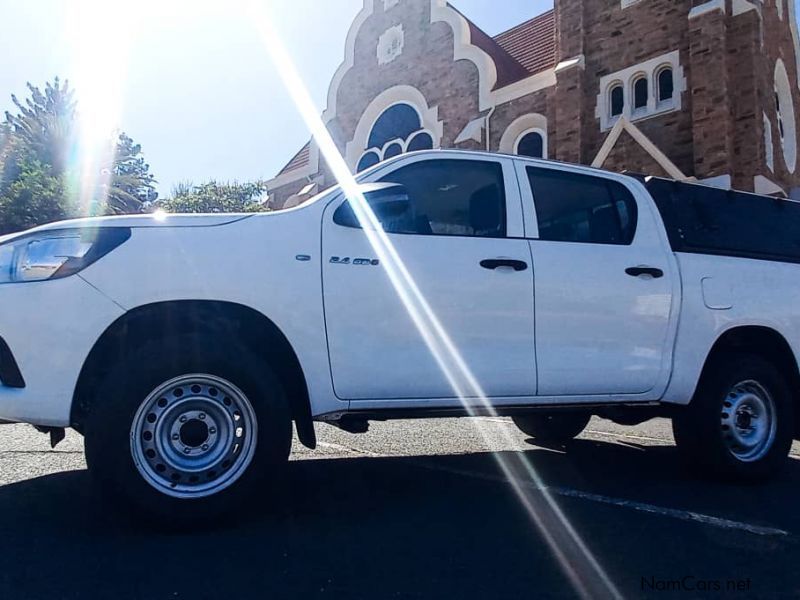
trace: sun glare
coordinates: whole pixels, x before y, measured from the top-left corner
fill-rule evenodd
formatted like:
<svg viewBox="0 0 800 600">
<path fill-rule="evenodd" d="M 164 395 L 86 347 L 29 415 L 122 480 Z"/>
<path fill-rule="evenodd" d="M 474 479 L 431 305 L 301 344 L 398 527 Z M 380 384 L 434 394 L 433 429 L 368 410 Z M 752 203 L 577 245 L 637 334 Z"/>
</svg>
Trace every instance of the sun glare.
<svg viewBox="0 0 800 600">
<path fill-rule="evenodd" d="M 70 29 L 74 63 L 71 76 L 78 94 L 82 142 L 91 147 L 102 145 L 111 137 L 118 126 L 123 104 L 127 70 L 126 68 L 134 24 L 129 23 L 131 10 L 123 10 L 121 3 L 98 0 L 81 0 L 75 3 Z M 121 20 L 125 20 L 126 26 L 120 27 Z"/>
<path fill-rule="evenodd" d="M 127 63 L 136 27 L 136 10 L 126 9 L 121 3 L 98 0 L 80 0 L 73 5 L 66 28 L 71 50 L 71 87 L 76 91 L 79 119 L 73 169 L 80 177 L 75 186 L 82 209 L 90 213 L 99 212 L 105 201 L 104 194 L 110 182 L 116 144 L 116 135 L 123 106 L 127 73 Z M 123 27 L 119 25 L 123 21 L 127 24 Z"/>
<path fill-rule="evenodd" d="M 368 239 L 417 329 L 455 393 L 470 415 L 496 414 L 477 380 L 430 305 L 359 190 L 357 182 L 337 148 L 293 62 L 274 27 L 266 4 L 253 0 L 249 4 L 252 21 L 260 31 L 262 41 L 291 98 L 314 138 L 331 171 L 350 201 Z M 545 541 L 578 594 L 584 598 L 604 597 L 620 598 L 620 593 L 563 512 L 534 468 L 521 453 L 512 455 L 495 453 L 495 459 L 529 517 Z M 536 490 L 530 490 L 525 484 L 529 481 L 535 482 Z M 488 440 L 488 433 L 478 426 L 481 434 Z"/>
</svg>

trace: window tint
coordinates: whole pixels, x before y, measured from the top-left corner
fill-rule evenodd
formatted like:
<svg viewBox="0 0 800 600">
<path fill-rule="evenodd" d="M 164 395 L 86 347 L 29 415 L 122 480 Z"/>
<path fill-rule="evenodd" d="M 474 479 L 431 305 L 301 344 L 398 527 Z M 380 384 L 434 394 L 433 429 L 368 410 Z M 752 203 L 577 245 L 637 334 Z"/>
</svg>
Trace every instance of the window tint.
<svg viewBox="0 0 800 600">
<path fill-rule="evenodd" d="M 549 241 L 573 242 L 623 245 L 632 243 L 637 223 L 637 206 L 635 200 L 625 186 L 604 178 L 532 167 L 528 167 L 527 172 L 532 189 L 539 226 L 539 239 Z"/>
<path fill-rule="evenodd" d="M 365 193 L 365 198 L 378 222 L 387 233 L 416 233 L 416 224 L 406 191 L 402 186 L 392 186 L 382 189 L 376 189 Z M 348 201 L 338 207 L 333 218 L 334 222 L 339 225 L 352 228 L 361 228 L 355 212 Z"/>
<path fill-rule="evenodd" d="M 504 237 L 506 233 L 506 215 L 504 185 L 502 168 L 499 163 L 462 160 L 425 160 L 403 167 L 383 178 L 381 182 L 401 184 L 409 198 L 403 215 L 393 214 L 391 223 L 382 221 L 385 230 L 394 233 L 412 233 L 424 235 L 449 235 L 487 237 Z"/>
</svg>

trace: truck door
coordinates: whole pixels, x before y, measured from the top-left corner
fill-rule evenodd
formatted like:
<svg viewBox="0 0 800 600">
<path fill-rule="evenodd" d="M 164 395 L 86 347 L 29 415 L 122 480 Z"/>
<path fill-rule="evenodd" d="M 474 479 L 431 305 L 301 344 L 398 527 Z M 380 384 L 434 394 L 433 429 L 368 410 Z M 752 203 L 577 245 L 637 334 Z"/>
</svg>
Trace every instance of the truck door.
<svg viewBox="0 0 800 600">
<path fill-rule="evenodd" d="M 668 372 L 671 317 L 676 273 L 654 210 L 628 178 L 552 167 L 542 167 L 519 161 L 517 166 L 529 230 L 539 230 L 529 242 L 535 271 L 536 335 L 539 394 L 546 396 L 645 394 L 663 382 Z"/>
<path fill-rule="evenodd" d="M 534 341 L 533 281 L 528 242 L 523 238 L 522 209 L 512 159 L 434 158 L 428 156 L 407 157 L 377 178 L 394 184 L 400 197 L 391 197 L 392 192 L 367 198 L 398 257 L 488 397 L 535 396 L 536 376 Z M 381 262 L 343 196 L 330 204 L 323 215 L 323 271 L 324 307 L 334 389 L 339 398 L 353 400 L 384 400 L 452 398 L 457 396 L 416 325 L 412 311 Z"/>
</svg>

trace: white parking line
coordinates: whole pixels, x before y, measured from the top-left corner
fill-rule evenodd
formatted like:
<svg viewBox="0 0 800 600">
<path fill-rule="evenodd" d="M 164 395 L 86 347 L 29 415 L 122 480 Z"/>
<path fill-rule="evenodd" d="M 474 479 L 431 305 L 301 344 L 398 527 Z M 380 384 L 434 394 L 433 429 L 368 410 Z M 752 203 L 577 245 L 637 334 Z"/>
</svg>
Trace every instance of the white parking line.
<svg viewBox="0 0 800 600">
<path fill-rule="evenodd" d="M 695 522 L 723 529 L 735 530 L 761 536 L 786 537 L 791 536 L 790 532 L 776 528 L 751 524 L 713 516 L 686 510 L 676 509 L 625 499 L 612 497 L 559 486 L 540 486 L 531 481 L 524 481 L 519 483 L 528 489 L 539 490 L 547 489 L 553 495 L 574 498 L 630 509 L 635 511 L 658 515 L 684 521 Z M 477 472 L 440 466 L 423 459 L 414 460 L 414 465 L 430 470 L 483 480 L 508 484 L 508 480 L 501 475 Z M 407 456 L 381 454 L 329 442 L 319 442 L 320 446 L 346 453 L 366 456 L 374 458 L 400 457 L 411 458 Z"/>
<path fill-rule="evenodd" d="M 672 445 L 673 444 L 672 440 L 647 436 L 642 436 L 633 434 L 625 433 L 603 431 L 599 430 L 587 429 L 585 433 L 607 437 L 628 439 L 642 441 L 650 441 L 662 444 Z"/>
<path fill-rule="evenodd" d="M 551 494 L 566 497 L 576 498 L 620 507 L 681 520 L 697 522 L 719 528 L 737 530 L 761 536 L 776 536 L 785 537 L 789 536 L 790 532 L 776 528 L 756 525 L 722 518 L 686 510 L 675 509 L 581 491 L 574 489 L 555 486 L 539 486 L 530 481 L 524 481 L 520 484 L 527 488 L 537 490 L 547 489 Z M 427 462 L 419 461 L 418 465 L 426 469 L 489 481 L 504 483 L 509 483 L 504 476 L 450 468 L 431 464 Z"/>
<path fill-rule="evenodd" d="M 350 454 L 355 454 L 377 458 L 403 457 L 406 455 L 399 455 L 381 454 L 335 443 L 318 441 L 317 446 L 326 448 Z"/>
</svg>

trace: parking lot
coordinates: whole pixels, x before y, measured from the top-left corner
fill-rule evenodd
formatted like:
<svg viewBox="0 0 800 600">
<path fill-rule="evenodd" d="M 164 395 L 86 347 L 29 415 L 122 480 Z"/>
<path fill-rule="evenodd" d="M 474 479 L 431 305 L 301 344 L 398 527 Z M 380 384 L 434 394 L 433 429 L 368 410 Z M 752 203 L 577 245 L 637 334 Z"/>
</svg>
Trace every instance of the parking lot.
<svg viewBox="0 0 800 600">
<path fill-rule="evenodd" d="M 745 487 L 696 480 L 679 462 L 667 422 L 658 420 L 629 429 L 596 419 L 568 451 L 534 447 L 506 418 L 374 423 L 368 434 L 356 436 L 319 424 L 320 449 L 312 453 L 296 445 L 285 488 L 231 526 L 208 523 L 208 530 L 169 534 L 120 517 L 93 494 L 83 460 L 81 438 L 73 433 L 53 452 L 45 437 L 26 426 L 7 426 L 0 430 L 0 598 L 262 598 L 299 597 L 400 598 L 517 598 L 574 597 L 576 583 L 593 596 L 604 584 L 625 597 L 796 597 L 800 592 L 799 562 L 800 518 L 796 499 L 800 478 L 800 445 L 795 444 L 792 461 L 782 477 L 768 485 Z M 520 464 L 520 457 L 533 468 L 517 476 L 517 492 L 500 465 Z M 570 526 L 587 546 L 577 561 L 571 550 Z M 552 497 L 557 509 L 543 501 Z M 609 581 L 596 581 L 603 572 Z M 538 514 L 529 515 L 525 503 Z"/>
</svg>

